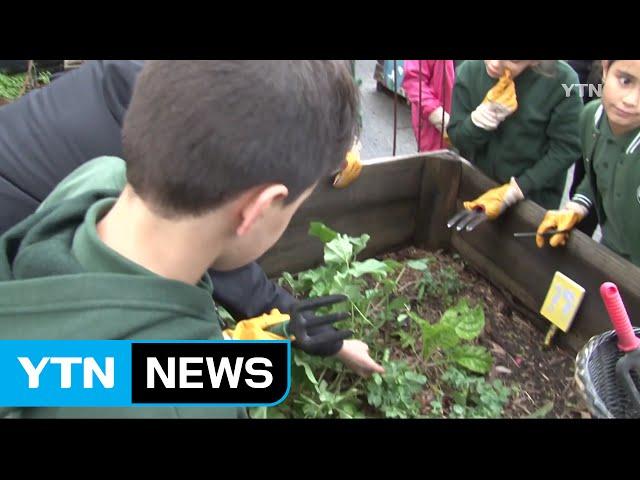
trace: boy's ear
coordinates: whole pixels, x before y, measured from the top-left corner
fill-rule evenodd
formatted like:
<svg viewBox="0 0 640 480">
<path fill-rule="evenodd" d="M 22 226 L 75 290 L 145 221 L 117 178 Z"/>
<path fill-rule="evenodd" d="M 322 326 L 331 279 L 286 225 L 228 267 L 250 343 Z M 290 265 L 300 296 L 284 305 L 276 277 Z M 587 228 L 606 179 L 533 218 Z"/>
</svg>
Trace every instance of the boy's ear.
<svg viewBox="0 0 640 480">
<path fill-rule="evenodd" d="M 281 184 L 272 184 L 265 187 L 260 188 L 255 194 L 251 195 L 242 207 L 240 211 L 241 219 L 240 223 L 236 229 L 236 234 L 239 236 L 246 234 L 255 223 L 274 202 L 284 200 L 288 194 L 288 190 L 286 186 Z"/>
</svg>

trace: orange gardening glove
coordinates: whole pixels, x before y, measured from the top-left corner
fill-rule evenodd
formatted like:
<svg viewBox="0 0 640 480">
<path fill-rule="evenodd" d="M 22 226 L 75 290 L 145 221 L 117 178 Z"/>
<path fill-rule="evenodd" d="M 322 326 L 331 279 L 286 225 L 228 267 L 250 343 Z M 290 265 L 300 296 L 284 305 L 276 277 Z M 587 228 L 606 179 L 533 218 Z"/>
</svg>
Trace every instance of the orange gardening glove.
<svg viewBox="0 0 640 480">
<path fill-rule="evenodd" d="M 488 191 L 473 201 L 468 201 L 463 203 L 464 208 L 468 210 L 482 209 L 489 219 L 493 220 L 499 216 L 510 206 L 525 198 L 513 177 L 509 183 L 495 188 Z"/>
<path fill-rule="evenodd" d="M 340 170 L 336 175 L 333 182 L 333 188 L 344 188 L 346 187 L 358 178 L 362 169 L 362 165 L 360 159 L 360 145 L 355 145 L 347 154 L 346 158 L 342 165 Z"/>
<path fill-rule="evenodd" d="M 258 317 L 241 321 L 237 323 L 234 329 L 227 329 L 223 332 L 226 339 L 234 340 L 286 340 L 288 339 L 267 330 L 270 328 L 290 320 L 289 314 L 282 314 L 278 309 L 274 309 L 268 314 L 264 314 Z"/>
<path fill-rule="evenodd" d="M 448 134 L 445 129 L 445 131 L 443 137 L 443 143 L 445 148 L 450 148 L 452 147 L 452 143 Z"/>
<path fill-rule="evenodd" d="M 511 77 L 511 73 L 509 69 L 505 69 L 503 74 L 496 85 L 488 91 L 482 103 L 491 103 L 503 107 L 507 115 L 516 111 L 518 107 L 515 84 Z"/>
<path fill-rule="evenodd" d="M 549 230 L 571 230 L 583 219 L 586 214 L 584 207 L 578 205 L 577 208 L 573 202 L 568 202 L 564 209 L 547 211 L 537 230 L 536 243 L 539 248 L 543 248 L 545 243 L 545 238 L 541 234 Z M 552 247 L 565 246 L 570 232 L 560 233 L 554 235 L 550 238 L 549 243 Z"/>
</svg>

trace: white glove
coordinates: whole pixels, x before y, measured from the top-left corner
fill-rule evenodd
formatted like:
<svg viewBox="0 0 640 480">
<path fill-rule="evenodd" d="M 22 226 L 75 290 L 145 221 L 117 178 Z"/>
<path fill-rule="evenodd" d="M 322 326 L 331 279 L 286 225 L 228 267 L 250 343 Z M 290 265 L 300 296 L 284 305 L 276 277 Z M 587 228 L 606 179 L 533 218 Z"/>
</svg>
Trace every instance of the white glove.
<svg viewBox="0 0 640 480">
<path fill-rule="evenodd" d="M 520 201 L 524 200 L 524 195 L 516 181 L 514 177 L 511 177 L 510 182 L 510 187 L 505 196 L 504 199 L 506 206 L 510 206 L 515 204 Z"/>
<path fill-rule="evenodd" d="M 444 124 L 445 132 L 449 122 L 450 116 L 442 107 L 438 107 L 429 115 L 428 120 L 437 130 L 441 132 L 442 130 L 443 118 L 444 120 Z"/>
<path fill-rule="evenodd" d="M 487 102 L 479 105 L 471 115 L 471 120 L 476 126 L 485 130 L 495 130 L 499 125 L 503 121 L 513 112 L 506 107 L 500 104 L 491 102 Z"/>
</svg>

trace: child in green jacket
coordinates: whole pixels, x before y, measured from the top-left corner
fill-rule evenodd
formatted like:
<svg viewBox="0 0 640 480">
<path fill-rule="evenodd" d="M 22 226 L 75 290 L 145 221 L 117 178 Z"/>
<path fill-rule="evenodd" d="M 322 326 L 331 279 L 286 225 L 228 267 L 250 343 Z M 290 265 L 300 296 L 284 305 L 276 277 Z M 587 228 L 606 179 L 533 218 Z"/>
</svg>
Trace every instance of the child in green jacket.
<svg viewBox="0 0 640 480">
<path fill-rule="evenodd" d="M 331 61 L 148 61 L 139 75 L 123 127 L 123 149 L 126 160 L 126 184 L 121 192 L 115 179 L 110 186 L 93 176 L 103 188 L 72 196 L 72 178 L 40 210 L 0 236 L 0 339 L 133 339 L 158 340 L 223 339 L 221 323 L 212 300 L 212 284 L 206 270 L 230 271 L 257 259 L 276 242 L 301 204 L 309 197 L 319 180 L 332 174 L 343 161 L 357 133 L 358 92 L 345 62 Z M 242 408 L 173 408 L 151 407 L 111 409 L 40 408 L 23 410 L 25 417 L 246 417 Z M 369 361 L 365 344 L 354 356 Z"/>
<path fill-rule="evenodd" d="M 562 209 L 548 211 L 538 229 L 539 234 L 551 229 L 570 230 L 594 207 L 602 230 L 602 244 L 640 267 L 640 60 L 605 60 L 603 64 L 603 85 L 602 99 L 588 103 L 580 119 L 580 130 L 586 174 L 572 199 Z M 548 242 L 554 247 L 566 244 L 568 234 L 555 234 Z M 536 240 L 540 248 L 546 243 L 540 234 Z"/>
<path fill-rule="evenodd" d="M 462 155 L 502 186 L 491 190 L 472 202 L 465 202 L 465 209 L 482 209 L 491 219 L 497 217 L 509 206 L 525 198 L 529 198 L 546 208 L 558 208 L 565 184 L 567 170 L 580 156 L 580 144 L 578 132 L 578 120 L 582 105 L 577 89 L 569 87 L 578 83 L 577 74 L 564 61 L 517 60 L 469 60 L 459 67 L 453 92 L 452 111 L 448 132 L 452 143 Z"/>
</svg>

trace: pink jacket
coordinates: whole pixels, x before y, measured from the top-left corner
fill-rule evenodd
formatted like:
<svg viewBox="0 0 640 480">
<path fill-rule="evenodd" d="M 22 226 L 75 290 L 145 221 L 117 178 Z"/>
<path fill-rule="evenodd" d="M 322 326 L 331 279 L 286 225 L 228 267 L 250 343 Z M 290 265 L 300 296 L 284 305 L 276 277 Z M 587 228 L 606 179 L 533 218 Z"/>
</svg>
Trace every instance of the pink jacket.
<svg viewBox="0 0 640 480">
<path fill-rule="evenodd" d="M 429 115 L 440 106 L 444 106 L 445 112 L 450 113 L 452 93 L 455 77 L 454 60 L 404 60 L 404 73 L 403 88 L 412 107 L 412 120 L 413 128 L 419 147 L 419 151 L 428 151 L 440 149 L 445 147 L 441 140 L 441 134 L 428 120 Z"/>
</svg>

